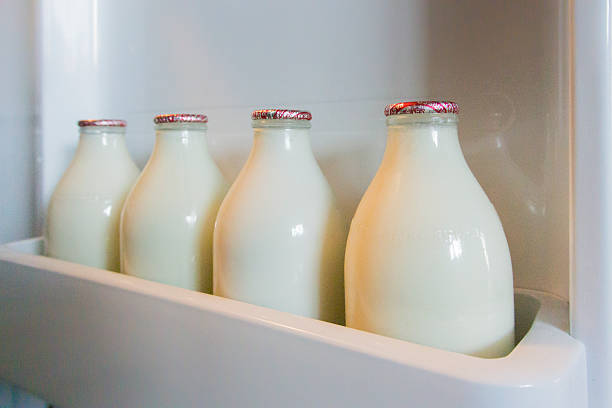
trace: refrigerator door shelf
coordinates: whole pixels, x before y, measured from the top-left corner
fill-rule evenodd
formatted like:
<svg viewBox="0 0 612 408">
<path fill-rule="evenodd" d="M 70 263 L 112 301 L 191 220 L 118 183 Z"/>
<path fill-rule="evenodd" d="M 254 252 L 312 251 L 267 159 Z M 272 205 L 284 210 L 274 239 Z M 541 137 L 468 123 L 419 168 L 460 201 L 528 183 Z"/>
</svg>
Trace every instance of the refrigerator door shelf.
<svg viewBox="0 0 612 408">
<path fill-rule="evenodd" d="M 0 246 L 0 378 L 20 386 L 61 407 L 95 407 L 286 406 L 368 407 L 372 406 L 483 407 L 587 407 L 584 345 L 568 335 L 568 303 L 545 293 L 521 289 L 516 290 L 517 335 L 522 338 L 511 354 L 501 359 L 482 359 L 440 350 L 277 311 L 41 256 L 42 242 L 40 238 Z"/>
</svg>

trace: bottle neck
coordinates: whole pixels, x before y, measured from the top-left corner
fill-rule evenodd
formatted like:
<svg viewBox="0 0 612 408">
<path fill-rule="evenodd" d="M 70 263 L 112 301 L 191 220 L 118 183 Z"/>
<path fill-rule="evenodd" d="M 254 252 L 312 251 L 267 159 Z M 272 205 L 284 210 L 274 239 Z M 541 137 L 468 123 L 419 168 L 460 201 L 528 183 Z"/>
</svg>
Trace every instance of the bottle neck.
<svg viewBox="0 0 612 408">
<path fill-rule="evenodd" d="M 166 124 L 156 126 L 156 140 L 151 159 L 156 159 L 171 158 L 169 159 L 183 158 L 187 156 L 199 156 L 209 157 L 207 143 L 206 139 L 207 129 L 205 125 L 198 124 L 197 126 L 192 124 Z"/>
<path fill-rule="evenodd" d="M 252 156 L 265 156 L 267 160 L 278 159 L 282 160 L 286 159 L 292 161 L 301 158 L 309 159 L 314 158 L 310 143 L 310 125 L 300 123 L 287 126 L 282 124 L 266 125 L 262 125 L 259 123 L 254 123 L 254 141 L 253 145 Z"/>
<path fill-rule="evenodd" d="M 463 162 L 463 156 L 458 138 L 456 116 L 452 115 L 413 114 L 392 116 L 387 118 L 388 132 L 387 145 L 384 160 L 388 162 L 408 162 L 417 163 L 423 161 L 432 162 L 443 161 L 447 162 L 453 159 L 459 159 Z"/>
<path fill-rule="evenodd" d="M 125 131 L 123 128 L 109 127 L 82 127 L 80 131 L 79 143 L 77 149 L 77 156 L 86 156 L 89 158 L 97 156 L 121 155 L 128 154 L 125 138 Z"/>
</svg>

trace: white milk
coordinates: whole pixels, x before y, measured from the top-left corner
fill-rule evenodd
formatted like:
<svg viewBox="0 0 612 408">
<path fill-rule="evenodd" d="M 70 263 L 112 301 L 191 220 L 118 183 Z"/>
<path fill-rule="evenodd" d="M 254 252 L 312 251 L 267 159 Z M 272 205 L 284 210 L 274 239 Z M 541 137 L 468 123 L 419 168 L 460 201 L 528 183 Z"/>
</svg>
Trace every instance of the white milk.
<svg viewBox="0 0 612 408">
<path fill-rule="evenodd" d="M 220 204 L 228 186 L 208 151 L 206 138 L 207 120 L 204 115 L 161 115 L 156 118 L 156 142 L 150 159 L 126 201 L 122 215 L 121 234 L 121 268 L 124 273 L 159 282 L 209 293 L 212 289 L 212 241 L 214 222 Z"/>
<path fill-rule="evenodd" d="M 510 352 L 514 344 L 513 278 L 508 245 L 497 213 L 465 162 L 457 137 L 457 116 L 452 113 L 437 114 L 417 113 L 388 116 L 387 146 L 381 166 L 359 205 L 351 226 L 347 245 L 345 271 L 347 326 L 448 350 L 484 357 L 500 357 Z"/>
<path fill-rule="evenodd" d="M 214 294 L 305 316 L 342 324 L 344 320 L 343 265 L 347 224 L 336 208 L 334 196 L 312 153 L 309 139 L 310 115 L 302 111 L 307 119 L 269 119 L 253 120 L 254 142 L 249 158 L 222 204 L 216 223 L 214 242 Z M 267 114 L 252 117 L 290 117 L 291 111 L 270 110 Z"/>
<path fill-rule="evenodd" d="M 122 205 L 139 172 L 129 155 L 125 141 L 125 121 L 100 120 L 100 121 L 80 121 L 80 140 L 73 160 L 56 187 L 49 203 L 45 232 L 46 251 L 48 256 L 113 271 L 119 271 L 119 222 Z M 115 126 L 100 126 L 110 124 Z"/>
</svg>

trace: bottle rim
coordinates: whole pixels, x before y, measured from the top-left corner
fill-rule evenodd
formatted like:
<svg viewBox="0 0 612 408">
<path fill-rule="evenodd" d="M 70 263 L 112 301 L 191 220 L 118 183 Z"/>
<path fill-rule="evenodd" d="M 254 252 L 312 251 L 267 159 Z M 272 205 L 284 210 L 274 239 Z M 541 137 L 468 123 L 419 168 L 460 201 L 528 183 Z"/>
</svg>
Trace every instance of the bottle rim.
<svg viewBox="0 0 612 408">
<path fill-rule="evenodd" d="M 253 119 L 251 123 L 252 123 L 252 128 L 257 129 L 262 129 L 266 128 L 271 129 L 311 129 L 311 122 L 307 120 L 281 119 Z"/>
<path fill-rule="evenodd" d="M 421 113 L 419 114 L 391 115 L 386 117 L 386 124 L 388 127 L 399 126 L 408 126 L 431 125 L 452 125 L 456 126 L 458 122 L 458 116 L 453 113 Z"/>
</svg>

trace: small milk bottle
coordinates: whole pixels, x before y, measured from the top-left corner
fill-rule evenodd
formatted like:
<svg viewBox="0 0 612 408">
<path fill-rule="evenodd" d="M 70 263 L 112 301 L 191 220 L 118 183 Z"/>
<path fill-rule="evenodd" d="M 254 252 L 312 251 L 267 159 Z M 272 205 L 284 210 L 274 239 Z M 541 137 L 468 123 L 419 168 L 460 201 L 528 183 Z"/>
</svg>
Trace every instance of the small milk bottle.
<svg viewBox="0 0 612 408">
<path fill-rule="evenodd" d="M 248 159 L 222 204 L 216 222 L 214 241 L 214 294 L 300 315 L 342 324 L 344 320 L 343 277 L 343 265 L 346 234 L 346 222 L 337 209 L 332 191 L 320 169 L 311 149 L 309 137 L 311 113 L 302 111 L 271 109 L 253 112 L 254 143 Z"/>
<path fill-rule="evenodd" d="M 78 123 L 80 131 L 80 138 L 74 158 L 53 192 L 48 208 L 45 231 L 46 255 L 56 258 L 118 272 L 120 267 L 119 238 L 119 224 L 122 205 L 139 172 L 128 152 L 125 140 L 125 132 L 126 122 L 121 120 L 83 120 Z"/>
<path fill-rule="evenodd" d="M 212 241 L 214 222 L 220 204 L 227 189 L 227 183 L 209 153 L 206 138 L 208 118 L 203 114 L 168 114 L 154 117 L 156 140 L 152 154 L 141 175 L 127 198 L 122 215 L 121 226 L 121 270 L 126 274 L 180 287 L 210 293 L 212 289 Z"/>
<path fill-rule="evenodd" d="M 482 357 L 498 357 L 509 354 L 514 344 L 513 277 L 508 245 L 497 213 L 468 167 L 461 150 L 457 133 L 457 106 L 454 102 L 429 101 L 397 103 L 386 107 L 388 134 L 386 150 L 380 167 L 359 205 L 351 225 L 347 245 L 345 271 L 347 326 L 402 339 L 421 344 Z"/>
</svg>

